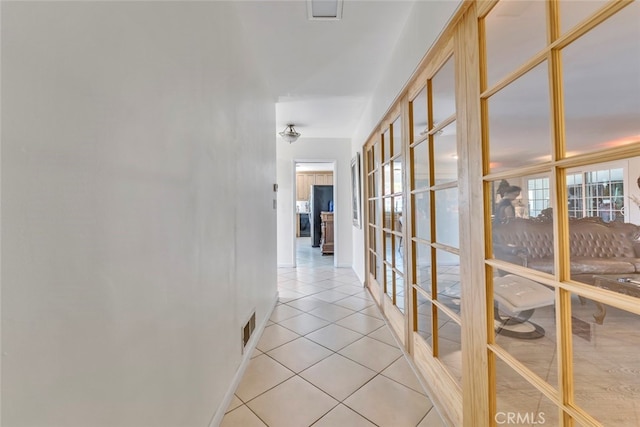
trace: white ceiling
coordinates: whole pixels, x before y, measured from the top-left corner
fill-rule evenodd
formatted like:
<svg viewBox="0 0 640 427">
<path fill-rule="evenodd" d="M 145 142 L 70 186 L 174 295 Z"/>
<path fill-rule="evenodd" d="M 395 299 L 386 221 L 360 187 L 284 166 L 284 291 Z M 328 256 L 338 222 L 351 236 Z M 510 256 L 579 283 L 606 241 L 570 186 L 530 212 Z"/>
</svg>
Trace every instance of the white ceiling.
<svg viewBox="0 0 640 427">
<path fill-rule="evenodd" d="M 304 138 L 351 138 L 391 56 L 393 50 L 414 5 L 414 1 L 392 0 L 344 0 L 342 21 L 307 20 L 307 0 L 267 1 L 240 1 L 236 3 L 247 40 L 256 60 L 257 72 L 263 77 L 276 97 L 276 132 L 282 131 L 288 123 L 293 123 Z M 640 2 L 635 2 L 622 13 L 604 23 L 588 37 L 579 40 L 563 50 L 568 150 L 576 153 L 588 148 L 602 148 L 624 142 L 631 136 L 637 140 L 640 105 L 639 86 L 633 87 L 640 69 L 640 27 L 629 23 L 640 19 Z M 506 157 L 491 161 L 524 160 L 550 155 L 549 111 L 546 65 L 542 64 L 536 72 L 532 72 L 492 98 L 491 140 Z M 494 30 L 488 37 L 497 50 L 503 53 L 505 71 L 514 69 L 542 47 L 534 44 L 541 37 L 545 41 L 544 8 L 540 1 L 518 3 L 508 2 L 495 10 Z M 579 2 L 562 2 L 564 32 L 603 4 L 598 0 L 586 8 Z M 444 93 L 441 102 L 453 100 L 453 93 Z M 488 70 L 501 78 L 502 69 Z M 604 120 L 612 112 L 616 120 Z M 524 34 L 525 39 L 517 39 L 516 34 Z M 518 29 L 536 27 L 524 32 Z"/>
<path fill-rule="evenodd" d="M 321 138 L 351 138 L 372 93 L 375 89 L 397 40 L 410 13 L 413 1 L 392 0 L 386 1 L 368 1 L 344 0 L 342 20 L 307 20 L 307 2 L 303 0 L 283 1 L 242 1 L 237 4 L 246 34 L 263 76 L 277 97 L 276 112 L 277 132 L 282 131 L 288 123 L 294 123 L 296 128 L 304 137 Z"/>
</svg>

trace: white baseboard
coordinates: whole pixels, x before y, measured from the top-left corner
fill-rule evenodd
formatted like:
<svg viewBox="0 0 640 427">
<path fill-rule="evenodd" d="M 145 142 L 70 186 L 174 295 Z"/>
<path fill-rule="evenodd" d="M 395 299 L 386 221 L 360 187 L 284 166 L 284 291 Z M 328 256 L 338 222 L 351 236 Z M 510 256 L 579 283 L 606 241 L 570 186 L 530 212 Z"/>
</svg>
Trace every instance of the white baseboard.
<svg viewBox="0 0 640 427">
<path fill-rule="evenodd" d="M 293 263 L 289 263 L 287 264 L 279 264 L 278 263 L 277 268 L 293 268 L 295 267 Z"/>
<path fill-rule="evenodd" d="M 278 301 L 279 294 L 277 291 L 275 297 L 270 309 L 266 315 L 262 320 L 245 347 L 243 357 L 239 367 L 235 374 L 228 390 L 221 403 L 217 409 L 213 418 L 208 427 L 218 427 L 221 423 L 224 417 L 226 411 L 234 396 L 234 394 L 242 378 L 251 359 L 251 357 L 262 334 L 267 324 Z"/>
</svg>

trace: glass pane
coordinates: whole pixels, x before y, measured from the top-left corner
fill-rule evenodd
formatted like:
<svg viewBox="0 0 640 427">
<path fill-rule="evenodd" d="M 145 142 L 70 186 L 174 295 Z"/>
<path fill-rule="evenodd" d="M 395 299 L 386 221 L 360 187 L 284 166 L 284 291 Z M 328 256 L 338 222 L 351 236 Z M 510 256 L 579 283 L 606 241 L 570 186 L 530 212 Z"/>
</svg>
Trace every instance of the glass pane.
<svg viewBox="0 0 640 427">
<path fill-rule="evenodd" d="M 432 95 L 433 123 L 436 125 L 452 115 L 456 113 L 455 106 L 455 81 L 454 58 L 453 55 L 436 74 L 432 81 Z"/>
<path fill-rule="evenodd" d="M 434 170 L 436 183 L 440 183 L 453 181 L 457 181 L 458 177 L 457 162 L 458 158 L 456 142 L 456 123 L 454 122 L 444 128 L 434 136 L 434 148 L 433 152 L 434 158 Z"/>
<path fill-rule="evenodd" d="M 368 203 L 368 221 L 373 224 L 375 224 L 376 219 L 375 212 L 375 200 L 369 200 Z"/>
<path fill-rule="evenodd" d="M 429 160 L 428 141 L 424 141 L 412 148 L 413 152 L 413 189 L 420 189 L 429 187 Z"/>
<path fill-rule="evenodd" d="M 551 178 L 547 175 L 537 175 L 513 178 L 492 182 L 493 212 L 492 230 L 494 257 L 501 260 L 524 266 L 553 275 L 554 259 L 554 231 L 551 204 L 551 190 L 548 186 Z"/>
<path fill-rule="evenodd" d="M 402 313 L 406 312 L 405 311 L 405 296 L 404 279 L 401 274 L 395 273 L 395 295 L 396 297 L 395 304 Z"/>
<path fill-rule="evenodd" d="M 376 257 L 374 253 L 375 252 L 369 252 L 369 271 L 372 275 L 375 279 L 376 277 Z"/>
<path fill-rule="evenodd" d="M 567 156 L 638 142 L 640 137 L 640 59 L 640 3 L 635 2 L 562 50 L 564 77 L 565 120 L 567 151 Z M 608 64 L 619 64 L 614 67 Z"/>
<path fill-rule="evenodd" d="M 508 74 L 514 71 L 531 57 L 546 46 L 546 19 L 545 2 L 539 1 L 500 1 L 491 11 L 486 18 L 487 77 L 489 89 Z"/>
<path fill-rule="evenodd" d="M 385 261 L 389 263 L 391 266 L 393 263 L 393 246 L 392 237 L 391 233 L 385 232 L 384 233 L 385 244 L 384 261 Z"/>
<path fill-rule="evenodd" d="M 458 255 L 450 253 L 440 250 L 436 250 L 436 278 L 437 294 L 436 299 L 456 313 L 460 314 L 461 291 L 460 286 L 460 263 Z"/>
<path fill-rule="evenodd" d="M 389 163 L 384 165 L 383 164 L 384 184 L 384 195 L 388 195 L 391 194 L 392 190 L 391 175 L 391 164 Z"/>
<path fill-rule="evenodd" d="M 374 168 L 378 168 L 381 162 L 381 145 L 379 141 L 376 141 L 373 145 L 372 149 L 374 153 Z"/>
<path fill-rule="evenodd" d="M 574 26 L 595 12 L 608 2 L 608 0 L 592 0 L 586 1 L 564 0 L 560 0 L 560 20 L 562 33 L 565 33 Z"/>
<path fill-rule="evenodd" d="M 388 128 L 384 133 L 383 136 L 383 144 L 384 148 L 383 153 L 383 157 L 382 162 L 385 162 L 389 160 L 391 156 L 391 147 L 390 132 Z"/>
<path fill-rule="evenodd" d="M 380 199 L 375 199 L 376 208 L 375 206 L 376 217 L 375 224 L 382 226 L 382 200 Z"/>
<path fill-rule="evenodd" d="M 416 306 L 417 320 L 417 333 L 426 341 L 431 345 L 432 329 L 432 304 L 427 298 L 418 291 L 414 290 L 414 294 L 417 307 Z"/>
<path fill-rule="evenodd" d="M 413 132 L 411 142 L 414 142 L 425 135 L 428 130 L 427 117 L 427 92 L 425 86 L 411 103 L 412 108 Z"/>
<path fill-rule="evenodd" d="M 568 212 L 570 218 L 582 218 L 584 214 L 585 201 L 582 183 L 582 174 L 570 174 L 568 173 L 566 177 L 568 200 Z"/>
<path fill-rule="evenodd" d="M 416 255 L 416 267 L 415 269 L 416 285 L 423 289 L 429 297 L 432 293 L 432 283 L 431 260 L 431 247 L 419 243 L 415 243 Z"/>
<path fill-rule="evenodd" d="M 430 240 L 430 231 L 431 227 L 430 220 L 430 202 L 429 200 L 430 192 L 423 192 L 413 195 L 414 217 L 414 233 L 416 237 L 426 240 Z"/>
<path fill-rule="evenodd" d="M 377 228 L 373 226 L 369 226 L 369 249 L 370 249 L 375 252 L 377 248 L 377 243 L 376 236 Z"/>
<path fill-rule="evenodd" d="M 389 198 L 384 198 L 384 228 L 390 229 L 392 224 L 392 198 L 387 197 Z"/>
<path fill-rule="evenodd" d="M 532 280 L 515 275 L 508 274 L 503 276 L 496 275 L 493 282 L 494 298 L 494 320 L 496 344 L 500 345 L 522 363 L 543 379 L 556 387 L 558 386 L 557 374 L 555 304 L 555 295 L 553 290 Z"/>
<path fill-rule="evenodd" d="M 393 207 L 394 215 L 393 226 L 393 230 L 400 232 L 402 232 L 403 228 L 403 220 L 404 222 L 403 213 L 403 208 L 402 197 L 394 197 L 393 200 Z"/>
<path fill-rule="evenodd" d="M 618 168 L 610 164 L 590 165 L 583 168 L 592 170 L 580 173 L 566 174 L 573 177 L 580 176 L 583 182 L 573 186 L 581 192 L 575 192 L 573 197 L 580 196 L 584 217 L 570 221 L 569 226 L 570 260 L 570 271 L 571 279 L 611 291 L 640 298 L 640 286 L 633 281 L 640 281 L 639 266 L 640 250 L 637 238 L 640 232 L 640 213 L 635 182 L 630 188 L 625 188 L 623 176 L 628 173 L 625 168 Z M 640 158 L 634 157 L 618 163 L 628 164 L 630 170 L 637 171 L 640 164 Z M 633 206 L 625 206 L 625 200 L 631 201 Z"/>
<path fill-rule="evenodd" d="M 574 332 L 573 349 L 575 402 L 604 426 L 618 426 L 637 425 L 637 417 L 640 399 L 640 359 L 638 355 L 638 344 L 640 340 L 640 316 L 621 310 L 606 306 L 606 317 L 601 325 L 595 323 L 592 315 L 594 308 L 593 302 L 573 296 L 572 301 L 573 316 L 572 321 L 572 328 Z"/>
<path fill-rule="evenodd" d="M 547 398 L 538 390 L 500 359 L 496 357 L 496 412 L 493 417 L 497 425 L 513 425 L 532 426 L 541 425 L 556 426 L 560 425 L 557 406 Z"/>
<path fill-rule="evenodd" d="M 437 310 L 438 320 L 438 357 L 445 366 L 454 379 L 461 385 L 462 379 L 461 354 L 461 327 L 457 323 L 447 316 L 441 310 Z"/>
<path fill-rule="evenodd" d="M 459 228 L 458 195 L 458 189 L 456 187 L 447 189 L 436 191 L 435 196 L 436 211 L 435 215 L 436 223 L 436 242 L 451 246 L 457 248 L 459 247 Z"/>
<path fill-rule="evenodd" d="M 402 126 L 400 117 L 394 121 L 392 125 L 393 135 L 392 134 L 393 157 L 401 153 L 402 145 L 401 132 Z"/>
<path fill-rule="evenodd" d="M 375 168 L 374 157 L 374 149 L 373 151 L 374 146 L 370 146 L 372 147 L 368 149 L 366 153 L 367 163 L 367 172 L 371 171 Z"/>
<path fill-rule="evenodd" d="M 404 273 L 404 261 L 402 247 L 401 248 L 402 242 L 402 237 L 394 235 L 394 241 L 393 239 L 394 247 L 394 266 L 400 273 Z"/>
<path fill-rule="evenodd" d="M 393 193 L 401 193 L 403 190 L 403 158 L 398 158 L 392 162 L 393 172 Z"/>
<path fill-rule="evenodd" d="M 393 271 L 390 265 L 385 262 L 384 264 L 385 268 L 384 267 L 385 275 L 385 293 L 391 298 L 392 298 L 394 293 L 393 284 Z"/>
<path fill-rule="evenodd" d="M 547 63 L 545 61 L 494 95 L 489 100 L 489 119 L 490 167 L 492 172 L 517 168 L 526 165 L 541 163 L 551 159 L 550 138 L 550 120 Z"/>
<path fill-rule="evenodd" d="M 376 197 L 380 196 L 380 184 L 379 182 L 380 174 L 379 170 L 377 170 L 372 174 L 371 181 L 371 187 L 373 192 L 371 196 Z"/>
</svg>

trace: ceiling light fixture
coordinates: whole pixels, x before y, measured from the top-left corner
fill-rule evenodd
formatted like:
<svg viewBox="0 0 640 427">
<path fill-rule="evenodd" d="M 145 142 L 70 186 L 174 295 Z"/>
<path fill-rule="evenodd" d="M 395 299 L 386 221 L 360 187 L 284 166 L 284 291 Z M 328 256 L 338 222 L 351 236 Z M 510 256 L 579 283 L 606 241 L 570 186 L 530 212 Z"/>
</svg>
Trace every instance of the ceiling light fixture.
<svg viewBox="0 0 640 427">
<path fill-rule="evenodd" d="M 300 133 L 295 130 L 294 125 L 295 124 L 287 124 L 287 127 L 281 132 L 279 134 L 284 140 L 290 143 L 292 143 L 296 141 L 301 135 Z"/>
</svg>

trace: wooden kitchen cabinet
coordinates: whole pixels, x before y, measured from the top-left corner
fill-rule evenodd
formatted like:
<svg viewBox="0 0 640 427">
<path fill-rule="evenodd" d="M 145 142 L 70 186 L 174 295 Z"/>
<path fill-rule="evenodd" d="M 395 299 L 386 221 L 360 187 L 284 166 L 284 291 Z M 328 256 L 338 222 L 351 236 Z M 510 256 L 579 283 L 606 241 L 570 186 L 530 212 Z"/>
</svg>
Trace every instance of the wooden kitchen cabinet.
<svg viewBox="0 0 640 427">
<path fill-rule="evenodd" d="M 333 172 L 298 172 L 296 175 L 296 200 L 309 200 L 310 190 L 310 185 L 333 185 Z"/>
<path fill-rule="evenodd" d="M 334 254 L 334 228 L 333 224 L 334 212 L 326 212 L 322 211 L 321 214 L 321 231 L 320 248 L 322 254 Z"/>
</svg>

